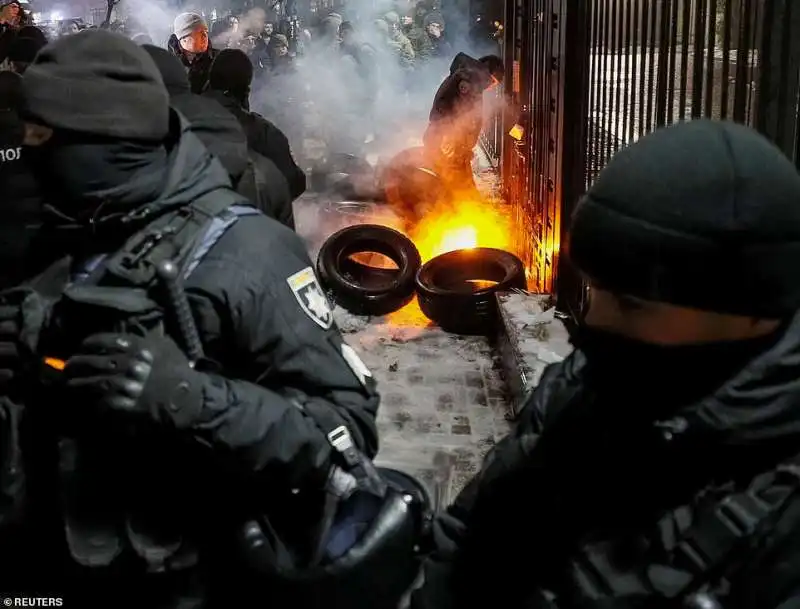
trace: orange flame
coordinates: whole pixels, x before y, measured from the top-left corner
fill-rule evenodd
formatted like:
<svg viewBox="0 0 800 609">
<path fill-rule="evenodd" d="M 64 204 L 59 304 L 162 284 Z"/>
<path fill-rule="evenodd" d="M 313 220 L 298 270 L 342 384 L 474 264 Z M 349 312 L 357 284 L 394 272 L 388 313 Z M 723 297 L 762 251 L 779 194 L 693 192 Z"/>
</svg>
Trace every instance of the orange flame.
<svg viewBox="0 0 800 609">
<path fill-rule="evenodd" d="M 419 250 L 423 263 L 441 254 L 460 249 L 471 249 L 477 247 L 488 247 L 507 250 L 512 250 L 511 219 L 499 202 L 491 201 L 472 201 L 466 200 L 452 206 L 438 208 L 430 211 L 420 223 L 411 230 L 409 236 Z M 423 314 L 415 300 L 404 308 L 387 316 L 387 322 L 392 325 L 409 328 L 424 328 L 431 323 Z"/>
<path fill-rule="evenodd" d="M 510 218 L 504 213 L 500 203 L 492 202 L 463 201 L 455 205 L 432 210 L 420 223 L 411 230 L 410 236 L 417 247 L 424 262 L 443 253 L 460 249 L 469 249 L 477 247 L 488 247 L 508 250 L 511 245 L 511 235 Z"/>
</svg>

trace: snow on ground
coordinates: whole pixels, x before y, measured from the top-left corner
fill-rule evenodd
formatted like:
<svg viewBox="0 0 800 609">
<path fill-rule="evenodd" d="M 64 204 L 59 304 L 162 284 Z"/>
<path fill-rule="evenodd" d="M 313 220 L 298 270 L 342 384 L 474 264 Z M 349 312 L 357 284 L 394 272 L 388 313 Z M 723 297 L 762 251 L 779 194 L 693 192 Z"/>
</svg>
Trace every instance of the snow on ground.
<svg viewBox="0 0 800 609">
<path fill-rule="evenodd" d="M 516 408 L 521 405 L 527 395 L 537 384 L 546 366 L 564 359 L 571 351 L 568 332 L 561 320 L 557 318 L 549 296 L 520 293 L 507 293 L 499 295 L 499 305 L 502 324 L 504 328 L 499 343 L 502 360 Z"/>
</svg>

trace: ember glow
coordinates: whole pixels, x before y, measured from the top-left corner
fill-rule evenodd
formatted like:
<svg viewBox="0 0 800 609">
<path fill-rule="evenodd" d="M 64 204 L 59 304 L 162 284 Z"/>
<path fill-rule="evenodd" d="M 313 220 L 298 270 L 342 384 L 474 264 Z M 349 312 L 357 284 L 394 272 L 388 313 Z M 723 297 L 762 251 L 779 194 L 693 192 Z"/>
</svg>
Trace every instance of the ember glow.
<svg viewBox="0 0 800 609">
<path fill-rule="evenodd" d="M 501 204 L 493 202 L 472 202 L 466 201 L 453 206 L 434 210 L 428 213 L 422 221 L 410 231 L 410 236 L 418 248 L 423 262 L 446 252 L 477 247 L 488 247 L 509 250 L 511 246 L 510 218 L 504 214 Z"/>
</svg>

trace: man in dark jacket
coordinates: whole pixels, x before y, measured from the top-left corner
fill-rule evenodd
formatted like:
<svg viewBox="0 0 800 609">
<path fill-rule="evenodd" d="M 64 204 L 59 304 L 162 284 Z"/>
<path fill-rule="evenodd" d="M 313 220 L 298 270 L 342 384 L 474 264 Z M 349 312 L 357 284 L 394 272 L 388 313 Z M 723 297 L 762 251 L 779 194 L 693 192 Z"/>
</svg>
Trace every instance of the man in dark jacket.
<svg viewBox="0 0 800 609">
<path fill-rule="evenodd" d="M 571 228 L 569 255 L 590 282 L 589 306 L 574 335 L 575 351 L 562 362 L 549 366 L 526 405 L 516 430 L 492 451 L 483 468 L 434 526 L 435 552 L 426 565 L 425 584 L 411 603 L 415 609 L 485 606 L 515 608 L 668 607 L 759 609 L 790 609 L 800 604 L 800 362 L 800 281 L 795 270 L 800 263 L 800 175 L 780 151 L 755 132 L 736 124 L 698 120 L 662 129 L 617 154 L 576 209 Z"/>
<path fill-rule="evenodd" d="M 24 145 L 25 127 L 18 113 L 22 99 L 21 80 L 17 73 L 0 71 L 0 194 L 0 260 L 0 290 L 16 285 L 24 276 L 24 262 L 41 220 L 41 202 L 40 193 L 33 175 L 23 157 L 27 154 Z"/>
<path fill-rule="evenodd" d="M 476 197 L 476 191 L 471 166 L 473 151 L 478 142 L 483 125 L 483 95 L 485 91 L 498 85 L 503 77 L 503 62 L 498 56 L 487 56 L 477 60 L 460 52 L 452 62 L 449 75 L 442 83 L 436 93 L 429 118 L 429 124 L 423 138 L 426 152 L 433 166 L 447 185 L 448 190 Z"/>
<path fill-rule="evenodd" d="M 204 90 L 207 84 L 209 71 L 217 52 L 212 48 L 209 38 L 208 27 L 203 17 L 195 13 L 182 13 L 175 18 L 173 26 L 173 32 L 168 41 L 168 47 L 171 52 L 180 59 L 187 71 L 189 79 L 191 91 L 198 94 Z"/>
<path fill-rule="evenodd" d="M 288 140 L 280 129 L 259 114 L 249 111 L 250 88 L 253 76 L 253 67 L 246 55 L 239 50 L 229 49 L 222 52 L 212 67 L 209 80 L 209 89 L 206 96 L 217 101 L 231 112 L 239 121 L 246 134 L 249 147 L 275 164 L 287 180 L 293 201 L 306 190 L 306 176 L 294 161 Z"/>
<path fill-rule="evenodd" d="M 239 523 L 264 510 L 273 524 L 289 523 L 297 536 L 309 535 L 322 502 L 319 492 L 339 458 L 318 415 L 323 412 L 370 457 L 378 450 L 374 418 L 379 402 L 370 373 L 341 338 L 301 240 L 291 231 L 259 213 L 231 190 L 226 172 L 193 135 L 187 122 L 172 110 L 159 71 L 148 54 L 129 39 L 98 29 L 64 38 L 45 47 L 22 79 L 30 138 L 37 137 L 42 180 L 61 197 L 50 212 L 50 229 L 68 256 L 32 282 L 56 298 L 44 325 L 31 315 L 37 296 L 29 295 L 16 313 L 3 310 L 2 379 L 17 379 L 47 357 L 64 360 L 28 385 L 25 404 L 33 419 L 27 426 L 32 540 L 14 562 L 32 558 L 31 590 L 51 590 L 81 607 L 103 606 L 113 595 L 115 607 L 223 607 L 250 605 L 235 598 L 237 576 L 243 576 L 230 549 Z M 178 279 L 156 280 L 153 267 L 141 262 L 157 251 L 168 256 L 180 231 L 203 218 L 214 218 Z M 24 329 L 18 336 L 28 350 L 12 359 L 7 328 L 16 322 Z M 71 263 L 71 282 L 63 292 L 53 288 L 65 263 Z M 61 82 L 68 77 L 81 84 L 65 98 Z M 190 303 L 180 306 L 181 278 Z M 191 338 L 194 324 L 199 345 Z"/>
<path fill-rule="evenodd" d="M 143 49 L 152 57 L 158 68 L 170 97 L 170 105 L 177 110 L 189 121 L 193 131 L 210 152 L 218 158 L 231 177 L 232 183 L 236 189 L 247 168 L 249 160 L 246 136 L 238 122 L 230 113 L 217 102 L 192 93 L 187 75 L 177 58 L 164 49 L 150 45 L 142 45 Z"/>
</svg>

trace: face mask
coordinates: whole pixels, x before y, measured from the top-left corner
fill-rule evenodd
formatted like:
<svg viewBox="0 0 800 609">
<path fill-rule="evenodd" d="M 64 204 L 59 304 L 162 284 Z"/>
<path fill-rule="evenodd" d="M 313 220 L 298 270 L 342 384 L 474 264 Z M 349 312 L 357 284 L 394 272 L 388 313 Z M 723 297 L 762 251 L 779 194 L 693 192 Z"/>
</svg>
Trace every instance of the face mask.
<svg viewBox="0 0 800 609">
<path fill-rule="evenodd" d="M 45 191 L 45 197 L 54 210 L 80 224 L 84 224 L 94 217 L 100 205 L 111 203 L 110 213 L 128 211 L 127 207 L 156 197 L 166 169 L 166 151 L 162 148 L 127 142 L 93 142 L 74 138 L 67 134 L 56 131 L 51 139 L 43 145 L 26 149 L 26 159 Z"/>
<path fill-rule="evenodd" d="M 776 342 L 780 332 L 749 340 L 683 345 L 660 345 L 643 342 L 581 324 L 573 337 L 573 345 L 586 355 L 585 383 L 600 396 L 640 405 L 644 412 L 660 417 L 669 415 L 671 410 L 693 403 L 712 394 L 752 360 Z"/>
</svg>

